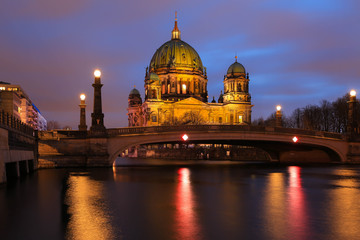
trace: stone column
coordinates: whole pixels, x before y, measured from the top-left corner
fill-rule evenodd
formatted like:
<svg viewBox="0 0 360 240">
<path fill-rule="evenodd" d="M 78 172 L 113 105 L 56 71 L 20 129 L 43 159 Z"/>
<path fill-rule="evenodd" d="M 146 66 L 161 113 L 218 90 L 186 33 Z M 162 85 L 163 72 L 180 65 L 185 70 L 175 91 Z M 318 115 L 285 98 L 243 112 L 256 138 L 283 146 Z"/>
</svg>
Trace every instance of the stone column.
<svg viewBox="0 0 360 240">
<path fill-rule="evenodd" d="M 81 94 L 80 97 L 81 101 L 79 106 L 80 108 L 80 124 L 78 125 L 79 131 L 85 131 L 87 130 L 86 119 L 86 112 L 85 107 L 86 109 L 85 98 L 85 94 Z"/>
<path fill-rule="evenodd" d="M 102 111 L 101 89 L 102 86 L 100 76 L 101 76 L 101 72 L 97 69 L 94 73 L 95 77 L 95 81 L 92 85 L 94 88 L 94 100 L 93 113 L 91 114 L 92 120 L 92 124 L 90 130 L 90 131 L 95 132 L 101 132 L 105 133 L 104 119 L 104 115 Z"/>
</svg>

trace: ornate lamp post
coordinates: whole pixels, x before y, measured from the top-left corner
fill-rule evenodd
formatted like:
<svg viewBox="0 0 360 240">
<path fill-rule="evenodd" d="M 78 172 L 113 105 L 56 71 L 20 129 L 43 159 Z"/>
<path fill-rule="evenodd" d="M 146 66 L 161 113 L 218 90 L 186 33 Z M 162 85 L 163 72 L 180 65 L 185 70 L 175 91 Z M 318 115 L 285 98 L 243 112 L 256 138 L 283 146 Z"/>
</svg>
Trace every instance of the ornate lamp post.
<svg viewBox="0 0 360 240">
<path fill-rule="evenodd" d="M 105 133 L 105 128 L 103 118 L 104 120 L 104 115 L 102 111 L 101 89 L 102 86 L 100 76 L 101 78 L 101 71 L 97 69 L 97 70 L 94 71 L 95 80 L 93 85 L 92 83 L 92 85 L 94 89 L 94 100 L 93 113 L 91 114 L 92 120 L 91 128 L 90 129 L 92 132 Z"/>
<path fill-rule="evenodd" d="M 348 113 L 348 117 L 347 132 L 352 136 L 358 133 L 357 116 L 357 111 L 356 113 L 357 107 L 356 92 L 355 90 L 351 90 L 350 93 L 350 101 L 348 101 L 349 109 Z"/>
<path fill-rule="evenodd" d="M 275 122 L 275 126 L 278 127 L 282 127 L 282 114 L 281 109 L 282 109 L 281 105 L 277 105 L 276 108 L 277 112 L 276 110 Z"/>
<path fill-rule="evenodd" d="M 86 96 L 85 94 L 81 94 L 80 97 L 80 101 L 81 99 L 80 103 L 79 108 L 80 106 L 80 124 L 78 125 L 79 131 L 85 131 L 87 130 L 86 119 L 86 114 L 85 110 L 86 106 L 85 101 Z"/>
</svg>

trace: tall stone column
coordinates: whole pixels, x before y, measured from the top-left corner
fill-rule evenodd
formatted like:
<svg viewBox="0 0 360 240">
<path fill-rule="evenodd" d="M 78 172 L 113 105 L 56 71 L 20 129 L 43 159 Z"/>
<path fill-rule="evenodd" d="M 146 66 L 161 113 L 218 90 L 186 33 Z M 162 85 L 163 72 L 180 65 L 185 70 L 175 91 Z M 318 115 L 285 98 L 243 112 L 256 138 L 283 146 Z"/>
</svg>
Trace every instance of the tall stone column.
<svg viewBox="0 0 360 240">
<path fill-rule="evenodd" d="M 80 124 L 78 125 L 79 131 L 85 131 L 87 130 L 86 119 L 86 112 L 85 107 L 86 109 L 85 98 L 86 98 L 85 94 L 81 94 L 80 97 L 81 102 L 80 103 L 79 108 L 80 106 Z"/>
<path fill-rule="evenodd" d="M 282 106 L 278 105 L 276 107 L 277 112 L 276 110 L 275 123 L 275 127 L 282 127 L 282 116 L 281 107 Z"/>
<path fill-rule="evenodd" d="M 357 107 L 356 92 L 355 90 L 351 90 L 350 93 L 350 101 L 348 101 L 349 108 L 348 115 L 347 133 L 353 136 L 358 133 L 357 114 Z"/>
<path fill-rule="evenodd" d="M 91 85 L 94 87 L 94 98 L 93 113 L 91 114 L 92 120 L 90 131 L 100 133 L 105 133 L 104 119 L 104 115 L 102 111 L 101 86 L 102 88 L 103 84 L 101 84 L 101 78 L 100 80 L 101 73 L 98 69 L 94 71 L 95 80 L 94 84 Z"/>
</svg>

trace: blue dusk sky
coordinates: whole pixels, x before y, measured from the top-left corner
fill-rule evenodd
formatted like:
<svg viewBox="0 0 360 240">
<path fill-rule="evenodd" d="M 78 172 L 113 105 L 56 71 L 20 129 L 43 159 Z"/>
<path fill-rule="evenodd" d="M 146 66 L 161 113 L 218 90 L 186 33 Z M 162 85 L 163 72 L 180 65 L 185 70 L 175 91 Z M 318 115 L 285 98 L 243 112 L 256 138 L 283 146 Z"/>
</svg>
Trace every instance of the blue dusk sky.
<svg viewBox="0 0 360 240">
<path fill-rule="evenodd" d="M 234 61 L 235 53 L 250 75 L 250 91 L 254 105 L 252 118 L 267 117 L 274 111 L 277 104 L 281 104 L 286 115 L 290 115 L 295 108 L 318 103 L 323 99 L 332 101 L 344 95 L 352 88 L 360 90 L 360 0 L 253 0 L 249 1 L 234 0 L 208 1 L 186 0 L 181 1 L 119 0 L 16 0 L 0 0 L 0 80 L 20 85 L 35 103 L 47 120 L 56 120 L 63 126 L 68 125 L 76 129 L 79 122 L 79 95 L 84 92 L 87 96 L 87 123 L 89 127 L 93 100 L 93 71 L 97 68 L 102 69 L 102 92 L 105 126 L 110 128 L 127 126 L 127 96 L 135 84 L 144 98 L 144 82 L 145 70 L 157 48 L 170 39 L 174 23 L 174 13 L 178 10 L 178 20 L 182 39 L 196 49 L 207 69 L 209 102 L 215 96 L 216 100 L 223 87 L 223 77 L 229 67 Z"/>
</svg>

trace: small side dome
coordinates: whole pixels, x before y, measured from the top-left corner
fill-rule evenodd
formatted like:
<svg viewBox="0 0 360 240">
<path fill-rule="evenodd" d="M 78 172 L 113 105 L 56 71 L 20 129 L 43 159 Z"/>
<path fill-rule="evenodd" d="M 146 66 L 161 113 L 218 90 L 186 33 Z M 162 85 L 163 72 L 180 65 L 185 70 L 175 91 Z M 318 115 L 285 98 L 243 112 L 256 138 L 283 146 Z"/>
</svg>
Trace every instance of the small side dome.
<svg viewBox="0 0 360 240">
<path fill-rule="evenodd" d="M 132 95 L 140 95 L 140 92 L 135 88 L 133 88 L 130 92 L 129 96 Z"/>
<path fill-rule="evenodd" d="M 153 81 L 160 80 L 159 76 L 155 73 L 153 71 L 152 73 L 151 71 L 149 78 L 151 80 L 155 80 Z"/>
<path fill-rule="evenodd" d="M 246 71 L 243 65 L 237 62 L 237 55 L 235 58 L 235 62 L 231 65 L 230 66 L 227 71 L 227 74 L 230 75 L 237 75 L 246 74 Z"/>
<path fill-rule="evenodd" d="M 134 85 L 134 87 L 130 92 L 128 99 L 128 106 L 131 107 L 140 106 L 142 103 L 142 101 L 140 93 L 135 87 Z"/>
<path fill-rule="evenodd" d="M 230 66 L 228 69 L 227 74 L 244 74 L 246 73 L 245 69 L 243 65 L 237 62 L 236 62 L 231 65 Z"/>
</svg>

